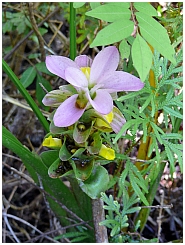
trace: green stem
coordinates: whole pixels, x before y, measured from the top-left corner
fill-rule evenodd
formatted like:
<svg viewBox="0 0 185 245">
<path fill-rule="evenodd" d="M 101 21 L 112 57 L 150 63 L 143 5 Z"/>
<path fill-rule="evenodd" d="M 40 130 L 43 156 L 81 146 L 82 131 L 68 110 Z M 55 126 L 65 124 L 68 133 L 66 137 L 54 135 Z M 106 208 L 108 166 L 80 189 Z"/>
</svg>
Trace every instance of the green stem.
<svg viewBox="0 0 185 245">
<path fill-rule="evenodd" d="M 49 125 L 46 119 L 43 115 L 34 101 L 30 95 L 27 91 L 23 86 L 15 74 L 11 69 L 7 63 L 3 60 L 2 61 L 3 69 L 4 71 L 15 85 L 23 96 L 34 112 L 35 114 L 38 118 L 44 128 L 47 133 L 49 132 Z"/>
<path fill-rule="evenodd" d="M 76 57 L 76 10 L 73 6 L 73 2 L 70 2 L 70 57 L 73 61 Z"/>
</svg>

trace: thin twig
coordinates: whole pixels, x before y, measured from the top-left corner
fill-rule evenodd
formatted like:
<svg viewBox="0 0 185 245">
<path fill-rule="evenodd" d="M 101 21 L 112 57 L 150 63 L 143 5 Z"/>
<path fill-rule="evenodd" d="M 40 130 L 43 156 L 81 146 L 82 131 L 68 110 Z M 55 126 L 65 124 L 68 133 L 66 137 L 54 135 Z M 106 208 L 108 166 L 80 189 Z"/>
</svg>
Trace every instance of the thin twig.
<svg viewBox="0 0 185 245">
<path fill-rule="evenodd" d="M 159 212 L 159 216 L 157 217 L 158 229 L 158 237 L 157 235 L 158 239 L 158 243 L 160 240 L 161 232 L 162 218 L 162 212 L 163 208 L 160 208 Z M 164 200 L 164 192 L 165 191 L 161 190 L 161 205 L 159 206 L 163 206 Z"/>
<path fill-rule="evenodd" d="M 38 28 L 34 15 L 33 11 L 33 7 L 34 3 L 31 3 L 31 2 L 27 4 L 28 6 L 28 10 L 31 23 L 31 24 L 36 35 L 38 39 L 40 47 L 41 57 L 41 61 L 44 62 L 45 60 L 46 55 L 45 54 L 44 44 L 45 42 Z"/>
<path fill-rule="evenodd" d="M 48 46 L 49 48 L 51 44 L 55 38 L 58 32 L 63 24 L 63 22 L 61 22 L 57 28 L 57 30 L 56 30 L 48 44 Z"/>
<path fill-rule="evenodd" d="M 57 29 L 58 29 L 52 22 L 53 21 L 49 21 L 48 23 L 50 28 L 51 28 L 52 32 L 55 33 L 56 31 L 58 32 L 57 33 L 58 37 L 60 40 L 60 41 L 64 42 L 68 47 L 69 45 L 69 38 L 67 38 L 59 29 L 58 31 L 57 30 Z"/>
<path fill-rule="evenodd" d="M 171 205 L 162 205 L 148 206 L 141 206 L 141 208 L 150 208 L 163 209 L 168 209 L 173 208 L 173 204 L 169 204 Z"/>
<path fill-rule="evenodd" d="M 4 203 L 8 203 L 6 205 L 10 206 L 8 207 L 13 209 L 16 210 L 22 210 L 30 208 L 30 205 L 25 205 L 21 207 L 18 207 L 12 204 L 8 201 L 4 195 L 2 197 Z"/>
<path fill-rule="evenodd" d="M 43 234 L 43 232 L 42 232 L 34 226 L 29 223 L 26 221 L 18 217 L 11 214 L 7 214 L 7 213 L 3 211 L 3 217 L 5 218 L 7 217 L 17 220 L 30 227 L 34 230 L 36 230 L 38 233 Z M 51 241 L 55 243 L 57 243 L 59 242 L 46 235 L 45 238 L 46 238 Z M 21 242 L 19 241 L 18 241 L 19 243 Z"/>
<path fill-rule="evenodd" d="M 4 221 L 10 232 L 17 243 L 20 243 L 20 241 L 15 234 L 12 228 L 9 223 L 7 216 L 7 212 L 6 214 L 7 210 L 7 207 L 3 209 L 5 211 L 3 211 L 5 215 L 4 216 Z"/>
<path fill-rule="evenodd" d="M 11 158 L 22 162 L 23 161 L 19 158 L 6 153 L 3 153 L 1 154 L 7 157 L 10 157 Z"/>
<path fill-rule="evenodd" d="M 132 2 L 130 3 L 130 7 L 132 19 L 134 23 L 134 29 L 131 35 L 131 36 L 136 37 L 137 32 L 138 28 L 138 23 L 136 17 L 134 13 L 134 6 Z"/>
</svg>

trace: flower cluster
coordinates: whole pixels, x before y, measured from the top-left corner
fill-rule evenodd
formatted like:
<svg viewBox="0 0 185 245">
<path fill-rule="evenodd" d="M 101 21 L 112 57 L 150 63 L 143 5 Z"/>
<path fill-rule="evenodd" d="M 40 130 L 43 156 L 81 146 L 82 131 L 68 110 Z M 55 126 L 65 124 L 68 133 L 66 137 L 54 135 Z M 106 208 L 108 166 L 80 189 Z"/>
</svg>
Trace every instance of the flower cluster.
<svg viewBox="0 0 185 245">
<path fill-rule="evenodd" d="M 107 145 L 103 144 L 101 132 L 112 132 L 118 133 L 125 122 L 125 118 L 116 106 L 113 105 L 113 100 L 117 98 L 117 92 L 126 91 L 137 91 L 143 88 L 144 84 L 137 77 L 122 71 L 116 71 L 119 61 L 119 52 L 115 46 L 111 46 L 105 48 L 97 54 L 94 60 L 85 55 L 80 55 L 73 61 L 65 57 L 52 55 L 46 57 L 46 66 L 49 71 L 67 81 L 70 84 L 61 86 L 58 90 L 54 90 L 47 93 L 43 99 L 43 105 L 56 107 L 56 109 L 50 118 L 52 122 L 50 128 L 51 133 L 54 137 L 50 136 L 44 139 L 43 145 L 50 148 L 59 149 L 59 156 L 62 162 L 67 165 L 69 161 L 75 173 L 76 177 L 82 180 L 89 178 L 96 160 L 100 161 L 101 157 L 107 160 L 111 161 L 115 159 L 115 151 Z M 59 176 L 60 168 L 54 162 L 49 171 L 49 176 Z M 81 166 L 79 164 L 81 160 Z"/>
<path fill-rule="evenodd" d="M 122 91 L 137 91 L 143 88 L 144 84 L 140 80 L 140 79 L 128 73 L 121 71 L 116 71 L 119 61 L 119 52 L 115 46 L 111 46 L 105 48 L 97 54 L 93 62 L 92 59 L 85 55 L 80 55 L 73 61 L 65 57 L 52 55 L 46 57 L 46 65 L 48 70 L 53 73 L 69 82 L 73 86 L 61 86 L 59 90 L 52 91 L 47 94 L 46 95 L 43 100 L 43 104 L 47 106 L 58 106 L 53 118 L 55 126 L 60 127 L 68 127 L 78 121 L 85 111 L 90 108 L 94 108 L 94 110 L 104 116 L 112 112 L 113 108 L 113 100 L 116 96 L 116 93 Z"/>
</svg>

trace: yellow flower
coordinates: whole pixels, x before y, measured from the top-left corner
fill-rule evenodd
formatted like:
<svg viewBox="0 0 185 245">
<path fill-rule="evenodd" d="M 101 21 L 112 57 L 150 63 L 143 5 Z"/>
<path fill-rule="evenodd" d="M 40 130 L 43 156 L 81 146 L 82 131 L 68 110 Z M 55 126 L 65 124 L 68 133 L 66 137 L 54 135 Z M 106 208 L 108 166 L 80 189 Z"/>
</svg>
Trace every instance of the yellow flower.
<svg viewBox="0 0 185 245">
<path fill-rule="evenodd" d="M 42 145 L 47 147 L 50 148 L 56 149 L 61 148 L 62 144 L 61 139 L 55 138 L 54 138 L 50 135 L 49 137 L 45 138 L 42 144 Z"/>
<path fill-rule="evenodd" d="M 115 151 L 112 149 L 108 147 L 106 147 L 103 143 L 102 146 L 99 152 L 99 155 L 103 157 L 108 160 L 114 160 L 115 158 Z"/>
</svg>

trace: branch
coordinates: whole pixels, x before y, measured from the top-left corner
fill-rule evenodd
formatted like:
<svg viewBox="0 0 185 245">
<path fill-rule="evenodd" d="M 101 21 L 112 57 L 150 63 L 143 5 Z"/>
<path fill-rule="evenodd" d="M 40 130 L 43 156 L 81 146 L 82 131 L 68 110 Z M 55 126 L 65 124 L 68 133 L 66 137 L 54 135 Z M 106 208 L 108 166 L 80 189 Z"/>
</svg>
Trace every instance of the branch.
<svg viewBox="0 0 185 245">
<path fill-rule="evenodd" d="M 98 199 L 93 199 L 92 201 L 93 219 L 94 224 L 95 232 L 96 243 L 108 243 L 107 230 L 105 226 L 100 226 L 99 223 L 103 220 L 105 220 L 105 216 L 103 206 L 103 202 L 100 198 Z"/>
</svg>

